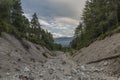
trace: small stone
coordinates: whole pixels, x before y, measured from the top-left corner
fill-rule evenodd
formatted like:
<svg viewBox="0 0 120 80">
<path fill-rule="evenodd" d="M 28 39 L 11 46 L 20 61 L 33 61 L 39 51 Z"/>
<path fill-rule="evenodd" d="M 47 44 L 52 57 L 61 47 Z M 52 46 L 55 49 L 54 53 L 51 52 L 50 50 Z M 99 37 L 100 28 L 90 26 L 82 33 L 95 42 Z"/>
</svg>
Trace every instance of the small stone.
<svg viewBox="0 0 120 80">
<path fill-rule="evenodd" d="M 6 75 L 9 76 L 11 74 L 7 72 Z"/>
<path fill-rule="evenodd" d="M 31 70 L 27 67 L 25 67 L 24 70 L 25 72 L 29 72 Z"/>
<path fill-rule="evenodd" d="M 108 62 L 104 62 L 104 64 L 102 65 L 107 66 L 108 64 Z"/>
<path fill-rule="evenodd" d="M 43 76 L 43 74 L 40 74 L 40 78 L 44 77 Z"/>
<path fill-rule="evenodd" d="M 49 74 L 53 74 L 54 73 L 54 69 L 50 68 L 52 69 L 49 69 Z"/>
</svg>

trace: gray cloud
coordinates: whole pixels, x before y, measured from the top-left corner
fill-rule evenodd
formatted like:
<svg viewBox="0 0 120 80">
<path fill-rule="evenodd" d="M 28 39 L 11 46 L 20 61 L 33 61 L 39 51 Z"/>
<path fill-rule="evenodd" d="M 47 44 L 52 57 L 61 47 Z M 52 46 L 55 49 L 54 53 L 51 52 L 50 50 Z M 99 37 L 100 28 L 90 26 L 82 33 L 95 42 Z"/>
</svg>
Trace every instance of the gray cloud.
<svg viewBox="0 0 120 80">
<path fill-rule="evenodd" d="M 82 13 L 82 11 L 84 6 L 85 0 L 22 0 L 22 4 L 23 8 L 24 11 L 26 16 L 27 16 L 29 19 L 34 12 L 36 12 L 37 13 L 40 20 L 40 22 L 43 26 L 44 29 L 48 29 L 52 34 L 53 32 L 53 35 L 68 36 L 73 36 L 73 32 L 75 28 L 78 24 L 79 22 L 80 16 Z"/>
</svg>

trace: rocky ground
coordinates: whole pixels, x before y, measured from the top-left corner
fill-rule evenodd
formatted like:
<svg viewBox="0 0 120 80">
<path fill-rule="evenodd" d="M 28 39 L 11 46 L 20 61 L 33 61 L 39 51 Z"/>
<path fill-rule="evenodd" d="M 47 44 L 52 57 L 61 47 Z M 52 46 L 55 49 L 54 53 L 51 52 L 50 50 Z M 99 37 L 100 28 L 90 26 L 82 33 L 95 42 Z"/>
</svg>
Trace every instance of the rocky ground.
<svg viewBox="0 0 120 80">
<path fill-rule="evenodd" d="M 90 45 L 89 46 L 82 49 L 76 52 L 77 53 L 73 55 L 73 60 L 77 62 L 79 64 L 88 64 L 92 66 L 94 66 L 100 68 L 101 68 L 102 71 L 100 72 L 107 74 L 109 76 L 116 76 L 116 77 L 120 76 L 120 33 L 117 33 L 111 36 L 109 36 L 102 40 L 98 40 L 94 42 Z"/>
<path fill-rule="evenodd" d="M 84 61 L 82 57 L 81 64 L 79 59 L 80 58 L 80 54 L 79 56 L 75 55 L 72 57 L 66 54 L 69 54 L 58 51 L 56 51 L 52 52 L 47 49 L 46 48 L 36 44 L 34 44 L 24 39 L 21 40 L 23 41 L 16 39 L 14 36 L 4 33 L 3 32 L 2 37 L 0 37 L 0 80 L 120 80 L 120 68 L 119 63 L 120 65 L 120 59 L 119 55 L 110 56 L 98 59 L 98 60 L 91 59 L 89 62 L 83 64 Z M 90 59 L 87 57 L 84 59 L 87 60 L 86 58 Z M 117 52 L 118 54 L 118 50 L 117 48 Z M 56 55 L 56 56 L 53 55 L 57 54 Z"/>
<path fill-rule="evenodd" d="M 4 73 L 4 76 L 1 76 L 0 80 L 119 80 L 119 77 L 111 76 L 107 76 L 107 75 L 103 73 L 103 69 L 101 68 L 96 67 L 92 65 L 79 65 L 67 57 L 65 56 L 67 55 L 64 54 L 60 55 L 54 58 L 50 59 L 49 59 L 44 63 L 39 63 L 39 62 L 28 64 L 30 65 L 24 65 L 23 68 L 15 68 L 17 69 L 13 72 L 14 71 L 6 71 L 6 73 Z"/>
</svg>

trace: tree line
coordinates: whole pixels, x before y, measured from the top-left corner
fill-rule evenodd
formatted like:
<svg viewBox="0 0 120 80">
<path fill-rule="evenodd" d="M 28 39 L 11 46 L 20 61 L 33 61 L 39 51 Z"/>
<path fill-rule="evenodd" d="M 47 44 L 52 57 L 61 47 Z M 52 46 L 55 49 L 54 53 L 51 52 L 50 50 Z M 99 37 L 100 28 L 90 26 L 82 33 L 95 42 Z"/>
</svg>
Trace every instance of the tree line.
<svg viewBox="0 0 120 80">
<path fill-rule="evenodd" d="M 26 38 L 26 39 L 38 44 L 45 46 L 49 49 L 52 50 L 58 49 L 62 49 L 62 46 L 58 44 L 55 44 L 53 38 L 52 34 L 46 30 L 45 30 L 41 28 L 41 24 L 40 24 L 36 13 L 33 14 L 31 21 L 30 21 L 24 16 L 24 12 L 22 10 L 21 1 L 19 0 L 0 0 L 0 33 L 2 32 L 6 32 L 14 35 L 20 38 Z"/>
<path fill-rule="evenodd" d="M 87 0 L 86 3 L 85 7 L 83 11 L 83 14 L 81 18 L 82 21 L 80 22 L 75 31 L 74 37 L 76 38 L 71 42 L 71 44 L 72 48 L 76 49 L 80 49 L 87 46 L 97 39 L 102 39 L 109 35 L 114 34 L 112 33 L 120 32 L 120 0 Z"/>
</svg>

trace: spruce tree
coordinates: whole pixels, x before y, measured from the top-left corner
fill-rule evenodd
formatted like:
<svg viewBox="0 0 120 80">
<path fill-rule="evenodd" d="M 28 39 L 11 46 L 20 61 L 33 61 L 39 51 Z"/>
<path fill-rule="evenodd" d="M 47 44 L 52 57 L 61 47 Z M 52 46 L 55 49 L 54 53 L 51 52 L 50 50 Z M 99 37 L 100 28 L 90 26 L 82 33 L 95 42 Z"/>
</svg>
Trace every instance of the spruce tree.
<svg viewBox="0 0 120 80">
<path fill-rule="evenodd" d="M 34 13 L 32 17 L 33 17 L 31 21 L 31 26 L 32 30 L 31 28 L 32 32 L 32 36 L 36 37 L 36 38 L 40 39 L 42 35 L 41 34 L 41 25 L 40 24 L 36 13 Z"/>
<path fill-rule="evenodd" d="M 74 48 L 78 48 L 78 49 L 89 45 L 90 43 L 94 41 L 101 36 L 105 36 L 106 34 L 110 33 L 110 30 L 112 33 L 112 30 L 117 29 L 120 23 L 120 1 L 118 0 L 87 0 L 86 3 L 83 13 L 82 18 L 82 24 L 85 24 L 81 27 L 83 27 L 82 34 L 80 34 L 81 32 L 80 28 L 79 30 L 80 25 L 76 28 L 75 33 L 75 37 L 77 34 L 77 38 L 76 36 L 75 38 L 72 42 L 71 44 L 74 45 Z M 81 36 L 83 36 L 82 38 L 81 40 Z"/>
</svg>

